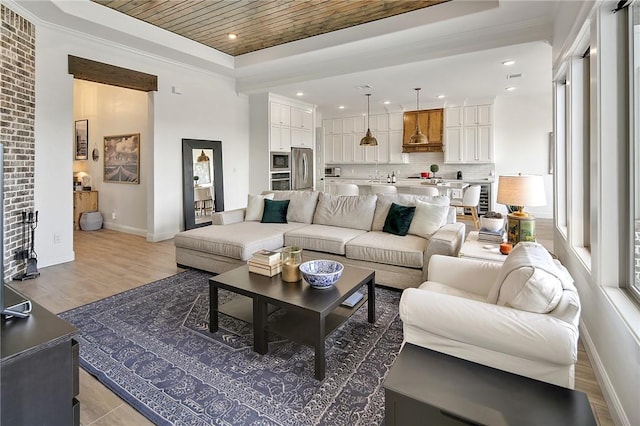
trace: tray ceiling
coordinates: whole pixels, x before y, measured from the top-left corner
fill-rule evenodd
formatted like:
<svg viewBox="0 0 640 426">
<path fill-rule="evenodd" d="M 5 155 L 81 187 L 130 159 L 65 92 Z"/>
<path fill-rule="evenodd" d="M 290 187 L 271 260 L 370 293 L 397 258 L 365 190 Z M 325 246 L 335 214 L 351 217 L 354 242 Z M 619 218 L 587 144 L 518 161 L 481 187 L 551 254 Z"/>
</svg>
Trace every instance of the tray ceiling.
<svg viewBox="0 0 640 426">
<path fill-rule="evenodd" d="M 235 56 L 347 28 L 439 4 L 450 0 L 407 1 L 353 0 L 242 0 L 237 1 L 225 0 L 147 0 L 140 1 L 118 0 L 91 0 L 97 3 L 195 41 L 230 55 Z M 237 34 L 237 39 L 229 40 L 228 33 Z"/>
</svg>

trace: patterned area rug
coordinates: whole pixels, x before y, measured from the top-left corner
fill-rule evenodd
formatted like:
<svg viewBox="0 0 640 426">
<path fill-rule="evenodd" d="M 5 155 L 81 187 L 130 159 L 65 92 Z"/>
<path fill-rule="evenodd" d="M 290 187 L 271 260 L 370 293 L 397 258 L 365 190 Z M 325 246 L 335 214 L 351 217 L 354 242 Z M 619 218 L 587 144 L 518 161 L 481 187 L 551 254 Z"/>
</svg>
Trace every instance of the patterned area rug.
<svg viewBox="0 0 640 426">
<path fill-rule="evenodd" d="M 196 271 L 187 271 L 66 312 L 59 315 L 80 329 L 81 366 L 153 422 L 157 424 L 192 425 L 373 425 L 382 423 L 384 416 L 384 393 L 382 383 L 399 350 L 402 339 L 402 325 L 398 315 L 399 292 L 376 287 L 376 324 L 368 324 L 366 303 L 326 340 L 327 375 L 322 382 L 314 378 L 314 349 L 270 335 L 268 355 L 260 355 L 252 351 L 252 332 L 249 324 L 220 314 L 220 330 L 213 334 L 208 332 L 208 274 Z M 221 304 L 238 296 L 221 290 Z"/>
</svg>

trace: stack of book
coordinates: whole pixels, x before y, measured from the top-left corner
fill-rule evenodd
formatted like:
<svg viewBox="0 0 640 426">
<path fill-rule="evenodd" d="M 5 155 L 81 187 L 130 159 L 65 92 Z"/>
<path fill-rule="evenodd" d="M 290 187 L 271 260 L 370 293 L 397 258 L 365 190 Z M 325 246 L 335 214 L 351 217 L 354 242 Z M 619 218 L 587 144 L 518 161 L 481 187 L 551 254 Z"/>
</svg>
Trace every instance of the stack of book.
<svg viewBox="0 0 640 426">
<path fill-rule="evenodd" d="M 281 273 L 281 253 L 264 249 L 254 253 L 251 259 L 249 259 L 247 263 L 249 271 L 255 273 L 271 277 L 277 274 Z"/>
<path fill-rule="evenodd" d="M 490 231 L 485 228 L 481 228 L 478 233 L 478 242 L 487 242 L 491 243 L 500 244 L 504 242 L 506 234 L 504 230 L 496 231 Z"/>
</svg>

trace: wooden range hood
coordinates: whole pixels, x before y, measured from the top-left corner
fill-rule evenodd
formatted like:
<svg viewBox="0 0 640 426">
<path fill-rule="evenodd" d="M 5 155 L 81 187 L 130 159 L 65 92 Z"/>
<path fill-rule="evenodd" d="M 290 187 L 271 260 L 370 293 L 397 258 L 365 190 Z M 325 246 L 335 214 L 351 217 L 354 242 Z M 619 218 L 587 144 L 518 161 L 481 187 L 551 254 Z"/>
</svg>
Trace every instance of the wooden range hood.
<svg viewBox="0 0 640 426">
<path fill-rule="evenodd" d="M 403 121 L 403 153 L 424 152 L 443 152 L 443 122 L 444 110 L 440 107 L 439 109 L 419 110 L 418 115 L 419 125 L 422 132 L 427 136 L 428 144 L 416 144 L 408 143 L 416 127 L 416 111 L 410 111 L 404 112 Z"/>
</svg>

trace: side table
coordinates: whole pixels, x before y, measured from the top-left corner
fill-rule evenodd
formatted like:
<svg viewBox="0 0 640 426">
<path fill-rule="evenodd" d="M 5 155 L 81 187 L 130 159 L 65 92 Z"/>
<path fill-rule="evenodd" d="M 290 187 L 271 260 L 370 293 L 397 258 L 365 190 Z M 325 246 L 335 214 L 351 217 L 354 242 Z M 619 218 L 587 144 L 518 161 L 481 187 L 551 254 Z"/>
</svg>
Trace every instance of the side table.
<svg viewBox="0 0 640 426">
<path fill-rule="evenodd" d="M 459 257 L 464 257 L 503 263 L 507 256 L 500 253 L 498 244 L 478 241 L 478 231 L 470 231 L 459 252 Z"/>
</svg>

